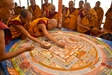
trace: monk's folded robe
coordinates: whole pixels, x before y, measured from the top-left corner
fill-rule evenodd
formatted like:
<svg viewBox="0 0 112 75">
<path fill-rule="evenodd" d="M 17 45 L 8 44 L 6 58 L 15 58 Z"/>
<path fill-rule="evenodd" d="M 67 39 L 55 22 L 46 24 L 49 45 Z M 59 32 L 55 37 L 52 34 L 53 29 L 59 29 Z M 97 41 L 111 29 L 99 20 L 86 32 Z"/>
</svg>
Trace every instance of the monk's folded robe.
<svg viewBox="0 0 112 75">
<path fill-rule="evenodd" d="M 15 39 L 21 36 L 21 32 L 16 28 L 15 29 L 14 25 L 19 25 L 24 26 L 24 22 L 23 24 L 20 18 L 20 15 L 14 18 L 11 18 L 8 22 L 7 24 L 10 29 L 12 35 L 12 39 Z"/>
<path fill-rule="evenodd" d="M 86 14 L 85 13 L 83 10 L 79 12 L 79 16 L 81 17 L 81 24 L 87 27 L 91 28 L 92 26 L 92 28 L 97 27 L 96 24 L 97 20 L 97 16 L 95 10 L 94 9 L 90 9 L 90 11 Z M 78 25 L 77 27 L 77 31 L 83 33 L 87 33 L 88 31 L 88 30 Z M 86 15 L 87 15 L 87 14 L 92 16 L 89 20 Z"/>
<path fill-rule="evenodd" d="M 72 30 L 76 30 L 77 28 L 77 12 L 78 12 L 76 8 L 74 8 L 71 12 L 69 8 L 66 9 L 66 14 L 63 21 L 62 27 L 65 28 Z"/>
<path fill-rule="evenodd" d="M 9 44 L 10 40 L 12 40 L 12 36 L 11 35 L 10 30 L 7 25 L 5 25 L 0 19 L 0 30 L 4 30 L 5 39 L 5 43 L 6 45 Z"/>
<path fill-rule="evenodd" d="M 51 13 L 50 11 L 45 11 L 45 14 L 44 14 L 46 18 L 51 19 L 56 19 L 58 22 L 59 17 L 58 12 Z"/>
<path fill-rule="evenodd" d="M 106 15 L 106 19 L 104 25 L 104 29 L 108 30 L 112 32 L 112 8 L 111 8 L 107 11 Z"/>
<path fill-rule="evenodd" d="M 36 4 L 34 8 L 31 7 L 33 6 L 29 6 L 28 9 L 32 14 L 32 20 L 34 20 L 41 17 L 42 13 L 42 12 L 39 6 L 37 5 Z"/>
<path fill-rule="evenodd" d="M 42 13 L 44 13 L 44 11 L 49 11 L 51 7 L 52 4 L 49 3 L 47 6 L 44 2 L 44 4 L 42 4 Z"/>
<path fill-rule="evenodd" d="M 102 8 L 100 7 L 96 9 L 94 6 L 94 10 L 96 11 L 98 20 L 96 24 L 98 24 L 96 25 L 100 27 L 98 28 L 101 28 L 101 24 L 103 19 L 104 12 Z"/>
<path fill-rule="evenodd" d="M 46 18 L 40 18 L 36 19 L 34 21 L 30 22 L 30 24 L 29 25 L 25 25 L 25 28 L 28 28 L 26 29 L 30 34 L 31 35 L 35 37 L 38 37 L 43 35 L 43 33 L 41 29 L 40 29 L 38 25 L 40 24 L 44 24 L 46 27 L 47 29 L 48 27 L 47 28 L 48 23 L 48 20 L 50 19 Z"/>
</svg>

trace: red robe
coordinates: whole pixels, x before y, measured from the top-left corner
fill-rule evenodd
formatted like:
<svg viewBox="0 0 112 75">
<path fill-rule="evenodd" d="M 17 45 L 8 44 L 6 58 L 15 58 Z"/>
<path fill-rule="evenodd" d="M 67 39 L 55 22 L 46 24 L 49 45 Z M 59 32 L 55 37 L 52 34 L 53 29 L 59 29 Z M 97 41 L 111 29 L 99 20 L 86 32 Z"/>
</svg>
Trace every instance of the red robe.
<svg viewBox="0 0 112 75">
<path fill-rule="evenodd" d="M 5 38 L 5 44 L 7 45 L 12 38 L 10 31 L 10 29 L 6 26 L 8 25 L 5 25 L 1 20 L 0 23 L 0 30 L 4 30 Z"/>
</svg>

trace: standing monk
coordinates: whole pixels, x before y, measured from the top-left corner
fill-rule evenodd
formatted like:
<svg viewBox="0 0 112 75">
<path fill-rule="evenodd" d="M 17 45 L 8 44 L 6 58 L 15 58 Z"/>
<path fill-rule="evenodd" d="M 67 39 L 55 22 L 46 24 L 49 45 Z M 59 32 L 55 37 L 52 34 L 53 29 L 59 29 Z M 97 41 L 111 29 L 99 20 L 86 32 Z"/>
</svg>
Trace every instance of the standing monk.
<svg viewBox="0 0 112 75">
<path fill-rule="evenodd" d="M 89 3 L 85 3 L 82 11 L 79 12 L 77 23 L 78 25 L 77 27 L 77 31 L 82 33 L 89 34 L 93 31 L 94 32 L 98 31 L 99 32 L 99 30 L 97 28 L 96 23 L 97 19 L 97 15 L 94 9 L 91 9 L 91 7 Z"/>
<path fill-rule="evenodd" d="M 103 18 L 104 12 L 102 8 L 100 6 L 101 2 L 100 4 L 100 1 L 97 1 L 95 6 L 94 9 L 96 11 L 97 15 L 97 19 L 98 19 L 97 23 L 96 23 L 99 28 L 101 28 L 101 26 Z"/>
<path fill-rule="evenodd" d="M 33 18 L 32 16 L 32 20 L 34 20 L 41 17 L 41 13 L 42 15 L 40 7 L 37 5 L 36 4 L 35 0 L 30 0 L 31 6 L 28 7 L 28 9 L 32 14 Z"/>
<path fill-rule="evenodd" d="M 63 23 L 62 27 L 65 28 L 72 30 L 76 30 L 77 25 L 76 27 L 76 25 L 77 21 L 76 23 L 77 19 L 77 10 L 78 9 L 74 8 L 74 4 L 73 1 L 69 1 L 69 7 L 68 9 L 67 7 L 63 13 Z"/>
<path fill-rule="evenodd" d="M 49 11 L 44 11 L 43 17 L 45 17 L 51 19 L 56 19 L 58 21 L 59 18 L 58 13 L 59 12 L 56 12 L 54 4 L 53 6 L 52 4 Z"/>
<path fill-rule="evenodd" d="M 111 6 L 106 13 L 105 17 L 106 15 L 106 19 L 104 24 L 104 28 L 103 26 L 104 30 L 111 32 L 112 32 L 112 3 Z"/>
<path fill-rule="evenodd" d="M 14 8 L 14 4 L 13 0 L 0 0 L 0 57 L 0 61 L 6 60 L 14 57 L 26 51 L 29 51 L 35 48 L 33 47 L 28 47 L 20 48 L 17 50 L 13 52 L 9 52 L 5 53 L 5 44 L 10 41 L 8 40 L 11 40 L 11 36 L 9 28 L 4 24 L 1 20 L 8 19 L 12 14 L 13 16 Z"/>
<path fill-rule="evenodd" d="M 44 11 L 49 11 L 51 6 L 51 4 L 47 1 L 49 0 L 45 0 L 43 1 L 46 3 L 42 4 L 42 13 L 43 15 Z"/>
</svg>

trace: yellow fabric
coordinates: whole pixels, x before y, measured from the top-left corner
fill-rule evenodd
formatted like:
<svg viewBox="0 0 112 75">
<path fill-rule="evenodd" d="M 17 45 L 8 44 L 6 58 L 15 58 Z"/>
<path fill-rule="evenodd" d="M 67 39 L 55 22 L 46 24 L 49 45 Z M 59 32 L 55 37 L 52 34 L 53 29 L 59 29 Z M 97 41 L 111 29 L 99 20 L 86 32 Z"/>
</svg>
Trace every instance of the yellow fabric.
<svg viewBox="0 0 112 75">
<path fill-rule="evenodd" d="M 58 22 L 59 17 L 58 13 L 57 13 L 50 19 L 56 19 Z"/>
<path fill-rule="evenodd" d="M 96 24 L 97 20 L 97 16 L 95 11 L 96 10 L 92 9 L 86 14 L 90 14 L 92 16 L 91 19 L 88 19 L 86 16 L 82 18 L 81 23 L 83 25 L 86 27 L 92 27 L 90 26 L 97 27 Z M 87 30 L 86 29 L 81 27 L 78 25 L 77 27 L 77 31 L 83 33 L 87 32 Z M 81 12 L 85 15 L 84 11 Z"/>
<path fill-rule="evenodd" d="M 105 24 L 104 25 L 104 29 L 108 30 L 112 32 L 112 19 L 110 19 L 106 17 Z M 112 12 L 107 12 L 107 16 L 112 17 Z"/>
<path fill-rule="evenodd" d="M 28 9 L 32 14 L 32 20 L 34 20 L 41 17 L 42 13 L 42 12 L 39 6 L 37 5 L 36 4 L 35 9 L 34 11 L 30 5 L 28 8 Z"/>
<path fill-rule="evenodd" d="M 70 14 L 70 10 L 68 8 L 66 15 L 65 19 L 64 19 L 62 27 L 72 30 L 76 30 L 77 28 L 77 22 L 78 10 L 77 9 L 75 10 Z M 68 17 L 69 16 L 71 17 Z"/>
<path fill-rule="evenodd" d="M 51 5 L 50 3 L 47 7 L 44 3 L 43 8 L 43 12 L 47 10 L 48 12 L 50 9 Z"/>
<path fill-rule="evenodd" d="M 30 22 L 30 24 L 27 28 L 28 32 L 32 35 L 35 35 L 36 37 L 36 33 L 38 35 L 37 33 L 39 33 L 39 30 L 37 26 L 38 22 L 41 20 L 45 21 L 47 24 L 47 21 L 50 19 L 46 18 L 39 18 L 37 19 L 33 20 L 35 21 Z M 26 26 L 25 25 L 25 27 L 26 27 Z"/>
<path fill-rule="evenodd" d="M 104 12 L 102 8 L 101 7 L 95 10 L 96 11 L 98 20 L 97 24 L 100 28 L 100 24 L 99 26 L 100 22 L 101 20 L 102 22 L 103 18 Z"/>
<path fill-rule="evenodd" d="M 21 33 L 18 29 L 14 28 L 12 25 L 9 27 L 12 35 L 12 39 L 13 39 L 17 38 L 21 36 Z M 12 19 L 9 20 L 13 21 L 16 20 L 22 23 L 22 22 L 19 17 L 20 17 L 20 15 Z M 8 24 L 10 21 L 7 23 Z"/>
</svg>

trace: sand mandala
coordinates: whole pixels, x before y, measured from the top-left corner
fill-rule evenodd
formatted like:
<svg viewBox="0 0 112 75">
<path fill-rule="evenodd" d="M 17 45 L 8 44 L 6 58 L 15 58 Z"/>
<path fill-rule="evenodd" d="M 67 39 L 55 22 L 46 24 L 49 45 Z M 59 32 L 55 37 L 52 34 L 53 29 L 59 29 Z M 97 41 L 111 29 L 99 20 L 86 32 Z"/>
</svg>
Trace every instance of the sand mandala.
<svg viewBox="0 0 112 75">
<path fill-rule="evenodd" d="M 14 51 L 20 48 L 20 47 L 32 45 L 35 46 L 35 49 L 30 52 L 26 52 L 12 59 L 5 61 L 7 62 L 7 66 L 8 72 L 12 75 L 105 75 L 111 75 L 112 69 L 112 52 L 111 48 L 104 43 L 100 41 L 93 37 L 78 33 L 74 32 L 69 32 L 55 31 L 51 31 L 50 34 L 58 41 L 63 42 L 66 44 L 65 48 L 61 48 L 59 47 L 54 43 L 45 37 L 40 37 L 38 38 L 39 40 L 48 42 L 52 44 L 50 48 L 48 49 L 41 48 L 39 44 L 27 39 L 25 40 L 21 40 L 19 41 L 15 44 L 13 46 L 10 50 L 10 51 Z"/>
</svg>

